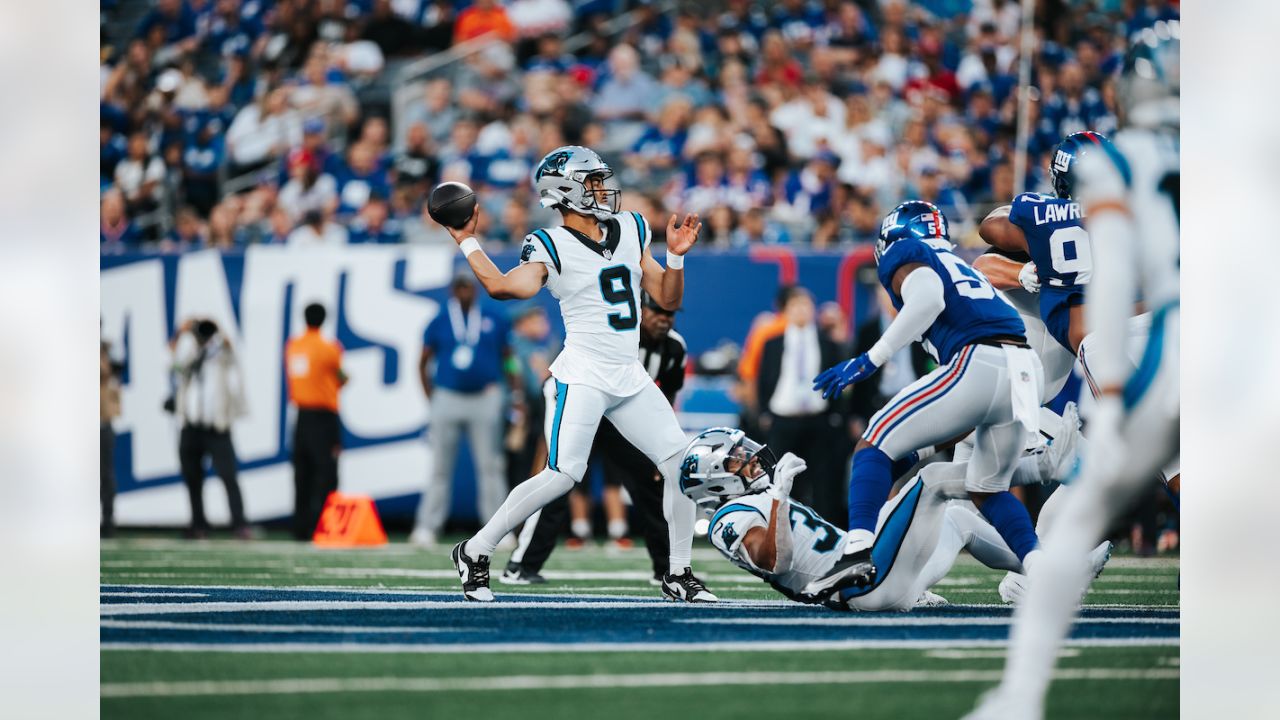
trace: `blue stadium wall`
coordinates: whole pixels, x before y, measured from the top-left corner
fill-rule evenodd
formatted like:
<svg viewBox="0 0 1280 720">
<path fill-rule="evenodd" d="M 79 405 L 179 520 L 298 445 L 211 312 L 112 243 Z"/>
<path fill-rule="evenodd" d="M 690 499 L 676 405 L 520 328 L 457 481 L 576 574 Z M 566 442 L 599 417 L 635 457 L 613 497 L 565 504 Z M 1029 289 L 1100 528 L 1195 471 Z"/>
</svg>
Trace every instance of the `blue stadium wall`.
<svg viewBox="0 0 1280 720">
<path fill-rule="evenodd" d="M 101 257 L 103 337 L 113 343 L 113 355 L 124 363 L 123 414 L 116 422 L 117 520 L 124 526 L 182 526 L 189 521 L 189 505 L 178 472 L 176 422 L 161 409 L 172 388 L 167 341 L 177 323 L 190 316 L 213 317 L 234 339 L 245 376 L 250 413 L 233 428 L 248 515 L 255 523 L 280 518 L 292 512 L 292 477 L 288 461 L 292 419 L 286 400 L 282 357 L 285 340 L 302 328 L 302 306 L 317 300 L 331 308 L 326 330 L 346 347 L 345 366 L 352 379 L 343 392 L 344 450 L 340 468 L 342 489 L 374 496 L 385 519 L 411 516 L 432 463 L 424 438 L 430 415 L 416 373 L 423 330 L 446 296 L 448 280 L 461 261 L 453 247 L 357 246 L 338 249 L 255 247 L 243 253 L 196 252 L 183 255 L 130 254 Z M 774 293 L 783 282 L 798 282 L 812 291 L 818 302 L 838 301 L 859 320 L 874 302 L 868 282 L 869 247 L 835 255 L 773 247 L 751 252 L 694 252 L 687 261 L 688 286 L 677 326 L 696 355 L 728 340 L 741 344 L 755 317 L 771 308 Z M 732 417 L 735 408 L 725 392 L 728 382 L 709 380 L 685 391 L 678 403 L 689 429 Z M 464 520 L 476 517 L 471 463 L 465 454 L 456 471 L 452 516 Z M 210 477 L 205 489 L 211 522 L 226 522 L 226 503 L 221 483 Z M 532 301 L 546 306 L 558 334 L 564 335 L 554 299 L 544 292 Z M 500 268 L 517 263 L 515 251 L 493 256 Z"/>
</svg>

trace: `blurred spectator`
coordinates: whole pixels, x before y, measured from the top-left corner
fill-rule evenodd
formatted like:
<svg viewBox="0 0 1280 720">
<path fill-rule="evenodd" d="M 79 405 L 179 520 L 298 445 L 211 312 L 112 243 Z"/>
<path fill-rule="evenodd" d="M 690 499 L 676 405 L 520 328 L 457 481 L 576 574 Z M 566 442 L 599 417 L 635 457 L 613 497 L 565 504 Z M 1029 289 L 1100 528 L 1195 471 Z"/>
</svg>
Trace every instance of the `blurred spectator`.
<svg viewBox="0 0 1280 720">
<path fill-rule="evenodd" d="M 661 90 L 656 81 L 647 73 L 640 69 L 640 58 L 634 47 L 623 43 L 610 51 L 608 58 L 608 76 L 600 87 L 591 105 L 597 118 L 607 121 L 633 121 L 640 120 L 655 107 Z"/>
<path fill-rule="evenodd" d="M 474 4 L 459 13 L 454 29 L 454 42 L 459 43 L 489 34 L 500 40 L 511 42 L 516 39 L 516 30 L 505 9 L 495 0 L 475 0 Z"/>
<path fill-rule="evenodd" d="M 276 89 L 263 94 L 260 101 L 247 106 L 238 113 L 227 132 L 226 141 L 229 154 L 234 163 L 233 172 L 239 174 L 259 167 L 273 159 L 284 157 L 290 148 L 298 144 L 302 137 L 300 116 L 289 106 L 288 90 Z"/>
<path fill-rule="evenodd" d="M 182 192 L 186 202 L 193 206 L 203 215 L 207 215 L 218 200 L 219 189 L 218 176 L 224 160 L 224 149 L 220 121 L 213 118 L 200 124 L 192 140 L 183 151 L 182 156 L 183 177 L 182 182 Z"/>
<path fill-rule="evenodd" d="M 100 124 L 100 173 L 102 185 L 110 185 L 114 180 L 115 167 L 127 156 L 127 145 L 125 139 L 115 131 L 113 123 L 104 117 Z"/>
<path fill-rule="evenodd" d="M 417 194 L 425 193 L 428 186 L 433 186 L 439 176 L 439 163 L 433 152 L 433 144 L 425 123 L 417 122 L 409 126 L 404 149 L 396 154 L 393 162 L 397 183 L 403 186 L 412 186 Z"/>
<path fill-rule="evenodd" d="M 453 87 L 449 80 L 444 78 L 435 78 L 426 83 L 422 104 L 410 105 L 406 113 L 405 122 L 410 128 L 420 123 L 425 125 L 429 133 L 432 145 L 441 145 L 447 141 L 459 117 L 459 112 L 452 101 Z"/>
<path fill-rule="evenodd" d="M 739 247 L 763 244 L 786 244 L 791 242 L 790 236 L 786 229 L 770 222 L 764 209 L 757 206 L 748 210 L 742 217 L 740 223 L 733 233 L 732 245 Z"/>
<path fill-rule="evenodd" d="M 337 341 L 324 338 L 320 332 L 326 318 L 325 306 L 312 302 L 304 308 L 305 332 L 289 340 L 284 351 L 289 398 L 298 411 L 292 443 L 292 461 L 294 474 L 295 504 L 292 527 L 294 538 L 300 541 L 311 540 L 326 499 L 339 486 L 338 461 L 342 445 L 342 429 L 339 414 L 339 391 L 348 379 L 342 367 L 342 347 Z"/>
<path fill-rule="evenodd" d="M 162 244 L 162 249 L 172 252 L 180 252 L 203 247 L 207 244 L 201 221 L 195 210 L 190 207 L 183 207 L 176 213 L 174 227 Z"/>
<path fill-rule="evenodd" d="M 204 462 L 207 457 L 226 488 L 232 530 L 236 537 L 247 540 L 250 536 L 237 476 L 238 466 L 230 430 L 233 423 L 247 414 L 243 378 L 233 346 L 214 321 L 209 319 L 189 319 L 182 324 L 170 342 L 177 382 L 173 406 L 181 425 L 178 453 L 182 474 L 191 502 L 191 524 L 186 536 L 199 539 L 207 536 L 209 527 L 204 511 L 203 492 L 206 476 Z"/>
<path fill-rule="evenodd" d="M 403 241 L 403 235 L 397 220 L 389 218 L 389 207 L 384 195 L 373 194 L 349 225 L 349 243 L 354 244 L 370 243 L 375 244 L 395 244 Z"/>
<path fill-rule="evenodd" d="M 761 427 L 767 434 L 769 447 L 776 453 L 793 452 L 810 464 L 805 483 L 797 482 L 792 495 L 817 510 L 820 515 L 837 518 L 844 509 L 842 499 L 842 474 L 845 457 L 840 457 L 843 447 L 836 441 L 844 426 L 837 408 L 839 397 L 827 402 L 813 388 L 813 380 L 822 370 L 835 364 L 846 356 L 846 352 L 817 327 L 813 300 L 808 291 L 801 289 L 788 294 L 781 308 L 781 315 L 785 320 L 785 327 L 781 333 L 763 344 L 756 386 Z"/>
<path fill-rule="evenodd" d="M 377 44 L 383 54 L 389 57 L 407 55 L 417 50 L 416 42 L 418 30 L 413 24 L 393 12 L 392 0 L 374 0 L 369 18 L 365 22 L 361 37 Z"/>
<path fill-rule="evenodd" d="M 505 395 L 502 385 L 505 376 L 510 402 L 523 413 L 525 400 L 523 381 L 518 373 L 508 371 L 504 366 L 511 353 L 507 320 L 501 313 L 480 303 L 470 268 L 461 268 L 451 281 L 451 295 L 425 330 L 419 365 L 420 378 L 430 409 L 428 436 L 432 452 L 432 470 L 419 506 L 411 541 L 424 546 L 434 545 L 444 526 L 451 497 L 453 470 L 464 429 L 467 434 L 475 469 L 480 519 L 485 522 L 498 510 L 507 493 L 506 458 L 502 447 Z"/>
<path fill-rule="evenodd" d="M 338 247 L 348 244 L 348 230 L 341 225 L 332 221 L 327 213 L 318 209 L 313 209 L 305 212 L 302 216 L 301 222 L 289 235 L 287 241 L 289 245 Z"/>
<path fill-rule="evenodd" d="M 376 194 L 384 198 L 389 197 L 391 188 L 388 173 L 379 165 L 375 147 L 362 141 L 349 146 L 347 161 L 339 167 L 336 183 L 338 203 L 338 213 L 344 217 L 357 212 L 368 202 L 370 197 Z"/>
<path fill-rule="evenodd" d="M 317 211 L 328 214 L 336 210 L 338 206 L 338 185 L 333 176 L 322 172 L 316 156 L 306 149 L 298 149 L 290 153 L 288 161 L 290 179 L 279 192 L 278 204 L 296 221 L 302 218 L 308 212 Z"/>
<path fill-rule="evenodd" d="M 141 241 L 140 234 L 127 215 L 123 193 L 115 188 L 103 193 L 100 209 L 100 249 L 103 254 L 118 253 Z"/>
<path fill-rule="evenodd" d="M 295 226 L 288 212 L 278 206 L 270 212 L 266 230 L 260 241 L 265 244 L 283 244 L 287 242 Z"/>
<path fill-rule="evenodd" d="M 967 200 L 959 190 L 947 183 L 940 169 L 936 166 L 929 165 L 922 168 L 915 182 L 915 193 L 910 193 L 913 197 L 933 203 L 942 211 L 950 226 L 950 232 L 957 238 L 967 234 L 975 228 L 973 213 Z"/>
<path fill-rule="evenodd" d="M 636 172 L 635 181 L 650 187 L 660 183 L 680 164 L 688 134 L 686 130 L 691 106 L 686 99 L 678 98 L 667 102 L 658 113 L 657 121 L 647 126 L 626 157 L 626 164 Z"/>
<path fill-rule="evenodd" d="M 148 138 L 146 133 L 140 131 L 133 133 L 128 139 L 127 156 L 116 165 L 114 177 L 116 187 L 122 191 L 130 217 L 155 210 L 159 207 L 160 198 L 159 187 L 164 178 L 165 168 L 161 158 L 151 153 L 148 148 Z"/>
<path fill-rule="evenodd" d="M 355 94 L 348 85 L 334 79 L 339 73 L 331 73 L 327 64 L 329 56 L 316 45 L 303 68 L 301 75 L 289 96 L 290 102 L 301 116 L 323 118 L 330 129 L 343 133 L 359 119 L 359 107 Z"/>
<path fill-rule="evenodd" d="M 802 93 L 793 100 L 775 109 L 770 116 L 770 122 L 785 133 L 789 150 L 794 158 L 807 160 L 822 150 L 828 148 L 844 127 L 845 121 L 845 106 L 829 92 L 820 78 L 812 74 L 806 77 Z"/>
<path fill-rule="evenodd" d="M 114 453 L 116 437 L 112 421 L 121 415 L 121 392 L 117 369 L 110 356 L 110 343 L 102 339 L 100 343 L 100 495 L 101 511 L 100 534 L 101 538 L 109 538 L 115 535 L 114 502 L 116 491 Z"/>
</svg>

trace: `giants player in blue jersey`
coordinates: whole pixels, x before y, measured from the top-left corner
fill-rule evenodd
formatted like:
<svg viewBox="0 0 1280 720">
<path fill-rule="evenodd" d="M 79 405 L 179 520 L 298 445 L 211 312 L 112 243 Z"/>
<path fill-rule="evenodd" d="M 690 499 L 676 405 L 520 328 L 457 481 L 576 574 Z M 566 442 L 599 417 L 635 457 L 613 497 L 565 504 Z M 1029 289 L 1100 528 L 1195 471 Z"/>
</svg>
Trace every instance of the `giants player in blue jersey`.
<svg viewBox="0 0 1280 720">
<path fill-rule="evenodd" d="M 907 201 L 885 217 L 875 252 L 879 277 L 899 314 L 869 352 L 824 371 L 814 382 L 827 398 L 872 375 L 900 349 L 918 338 L 942 365 L 902 390 L 872 417 L 855 451 L 850 485 L 849 526 L 841 556 L 826 575 L 811 582 L 806 592 L 813 595 L 873 583 L 877 571 L 872 552 L 877 515 L 892 488 L 895 461 L 907 460 L 914 451 L 949 441 L 974 431 L 974 454 L 967 464 L 964 489 L 1026 568 L 1037 557 L 1037 539 L 1026 508 L 1008 490 L 1027 432 L 1037 432 L 1043 378 L 1040 362 L 1026 342 L 1024 325 L 1016 310 L 983 277 L 952 252 L 946 219 L 936 206 L 922 201 Z"/>
</svg>

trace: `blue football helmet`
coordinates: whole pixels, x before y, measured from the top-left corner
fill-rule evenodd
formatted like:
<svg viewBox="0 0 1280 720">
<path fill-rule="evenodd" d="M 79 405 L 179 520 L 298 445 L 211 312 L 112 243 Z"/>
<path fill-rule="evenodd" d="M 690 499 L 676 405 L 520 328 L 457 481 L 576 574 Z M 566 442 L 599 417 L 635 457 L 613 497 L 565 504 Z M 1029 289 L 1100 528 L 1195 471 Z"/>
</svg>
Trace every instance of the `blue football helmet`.
<svg viewBox="0 0 1280 720">
<path fill-rule="evenodd" d="M 1103 149 L 1113 154 L 1116 153 L 1109 140 L 1101 134 L 1091 131 L 1075 132 L 1063 139 L 1057 148 L 1050 164 L 1050 178 L 1053 189 L 1058 198 L 1071 199 L 1075 180 L 1075 170 L 1080 159 L 1096 149 Z"/>
<path fill-rule="evenodd" d="M 920 200 L 911 200 L 902 203 L 896 207 L 884 218 L 875 250 L 875 258 L 877 263 L 892 243 L 904 239 L 918 239 L 933 245 L 943 243 L 949 249 L 952 245 L 949 236 L 948 224 L 945 216 L 938 207 L 929 202 Z"/>
</svg>

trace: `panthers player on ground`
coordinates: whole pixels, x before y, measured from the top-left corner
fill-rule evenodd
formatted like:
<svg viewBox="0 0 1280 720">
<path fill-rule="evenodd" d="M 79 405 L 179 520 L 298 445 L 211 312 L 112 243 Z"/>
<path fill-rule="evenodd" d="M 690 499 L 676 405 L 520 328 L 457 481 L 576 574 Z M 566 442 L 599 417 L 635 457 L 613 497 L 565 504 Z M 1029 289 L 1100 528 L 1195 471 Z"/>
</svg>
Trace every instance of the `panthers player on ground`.
<svg viewBox="0 0 1280 720">
<path fill-rule="evenodd" d="M 892 487 L 892 465 L 913 451 L 952 440 L 975 429 L 973 458 L 967 463 L 966 487 L 975 503 L 1026 566 L 1031 564 L 1038 542 L 1026 508 L 1008 490 L 1027 432 L 1037 432 L 1043 378 L 1039 360 L 1026 342 L 1024 325 L 1013 307 L 984 278 L 953 253 L 945 217 L 932 203 L 910 200 L 898 206 L 884 219 L 876 252 L 879 277 L 899 314 L 869 352 L 825 371 L 814 382 L 826 398 L 873 374 L 899 349 L 921 337 L 942 366 L 902 390 L 872 417 L 854 455 L 849 494 L 849 530 L 841 558 L 827 575 L 809 586 L 813 595 L 876 573 L 871 550 L 876 519 Z"/>
<path fill-rule="evenodd" d="M 868 585 L 843 589 L 838 595 L 807 596 L 805 586 L 826 574 L 836 561 L 845 533 L 788 495 L 794 478 L 805 469 L 804 461 L 789 453 L 775 462 L 771 451 L 734 428 L 711 428 L 694 439 L 685 453 L 680 486 L 710 520 L 708 539 L 726 558 L 742 569 L 761 578 L 788 598 L 803 602 L 821 602 L 836 609 L 905 611 L 917 606 L 946 603 L 928 589 L 947 574 L 960 550 L 967 548 L 974 557 L 990 567 L 1020 571 L 1021 564 L 996 531 L 979 516 L 964 498 L 964 465 L 937 462 L 924 468 L 880 511 L 872 557 L 882 570 Z M 1094 559 L 1105 563 L 1105 555 Z"/>
<path fill-rule="evenodd" d="M 1003 681 L 969 718 L 1040 718 L 1057 651 L 1070 626 L 1075 609 L 1088 584 L 1084 552 L 1136 498 L 1153 472 L 1177 453 L 1179 445 L 1179 226 L 1179 29 L 1177 21 L 1158 24 L 1139 35 L 1127 55 L 1118 88 L 1124 129 L 1115 136 L 1117 155 L 1092 158 L 1080 165 L 1080 195 L 1097 258 L 1097 272 L 1088 292 L 1087 319 L 1103 350 L 1092 369 L 1100 390 L 1099 406 L 1090 421 L 1094 430 L 1078 482 L 1048 538 L 1046 556 L 1032 569 L 1029 596 L 1016 612 Z M 1141 363 L 1135 371 L 1124 355 L 1124 341 L 1133 304 L 1139 295 L 1152 310 L 1152 327 Z"/>
<path fill-rule="evenodd" d="M 619 432 L 657 466 L 664 477 L 663 508 L 670 539 L 669 570 L 661 586 L 667 598 L 697 603 L 717 600 L 690 571 L 695 507 L 676 487 L 686 438 L 670 405 L 638 360 L 641 287 L 663 307 L 678 308 L 684 292 L 683 256 L 696 244 L 701 225 L 693 214 L 678 226 L 673 215 L 667 226 L 667 268 L 651 257 L 649 223 L 637 212 L 619 212 L 620 193 L 612 170 L 593 150 L 569 145 L 550 152 L 538 165 L 532 177 L 542 205 L 561 211 L 563 226 L 535 230 L 525 238 L 519 266 L 503 274 L 486 255 L 473 235 L 478 211 L 464 228 L 449 230 L 488 293 L 496 299 L 531 298 L 544 286 L 558 299 L 566 330 L 564 349 L 549 368 L 556 384 L 554 408 L 547 411 L 548 467 L 513 490 L 498 511 L 474 537 L 455 546 L 451 554 L 468 600 L 493 601 L 489 583 L 490 558 L 500 540 L 538 509 L 570 490 L 583 477 L 599 420 L 606 416 Z"/>
</svg>

